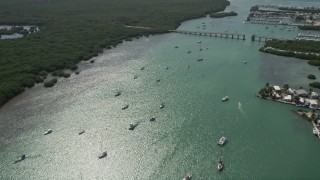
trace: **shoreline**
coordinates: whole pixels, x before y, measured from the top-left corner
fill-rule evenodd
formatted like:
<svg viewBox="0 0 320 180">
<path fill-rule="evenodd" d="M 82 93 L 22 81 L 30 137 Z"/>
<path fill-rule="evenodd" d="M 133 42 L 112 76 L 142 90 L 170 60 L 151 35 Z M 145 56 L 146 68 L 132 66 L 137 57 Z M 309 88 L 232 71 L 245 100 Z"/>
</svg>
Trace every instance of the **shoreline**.
<svg viewBox="0 0 320 180">
<path fill-rule="evenodd" d="M 173 28 L 164 29 L 160 28 L 157 29 L 152 27 L 145 28 L 145 26 L 132 26 L 124 25 L 124 29 L 125 28 L 131 29 L 129 27 L 139 27 L 137 28 L 132 28 L 132 29 L 136 29 L 143 30 L 143 32 L 141 32 L 137 33 L 133 32 L 127 37 L 119 37 L 119 39 L 114 41 L 114 43 L 108 44 L 105 45 L 102 49 L 97 52 L 85 55 L 88 58 L 81 59 L 72 64 L 73 66 L 76 65 L 82 61 L 88 61 L 93 58 L 98 56 L 98 54 L 103 52 L 106 50 L 114 48 L 125 41 L 130 41 L 135 38 L 139 38 L 145 36 L 147 37 L 151 35 L 158 35 L 163 34 L 170 33 L 169 30 Z M 34 78 L 33 80 L 26 83 L 21 83 L 20 86 L 14 87 L 14 90 L 5 91 L 1 92 L 3 95 L 3 97 L 0 96 L 0 108 L 12 99 L 26 90 L 26 88 L 31 88 L 36 84 L 43 84 L 48 81 L 44 80 L 49 76 L 40 76 L 38 75 L 38 78 Z M 175 22 L 174 29 L 176 29 L 180 26 L 182 22 L 203 17 L 211 13 L 223 12 L 230 4 L 230 1 L 226 1 L 226 4 L 221 7 L 218 7 L 218 9 L 212 12 L 208 12 L 208 11 L 202 13 L 198 15 L 188 16 L 178 18 L 179 20 Z M 49 72 L 50 74 L 55 71 L 62 70 L 62 71 L 69 70 L 70 70 L 70 68 L 64 67 L 63 68 L 59 68 Z M 16 24 L 14 23 L 6 22 L 8 24 Z M 37 76 L 37 75 L 33 74 L 31 75 Z M 58 80 L 61 77 L 57 77 Z"/>
</svg>

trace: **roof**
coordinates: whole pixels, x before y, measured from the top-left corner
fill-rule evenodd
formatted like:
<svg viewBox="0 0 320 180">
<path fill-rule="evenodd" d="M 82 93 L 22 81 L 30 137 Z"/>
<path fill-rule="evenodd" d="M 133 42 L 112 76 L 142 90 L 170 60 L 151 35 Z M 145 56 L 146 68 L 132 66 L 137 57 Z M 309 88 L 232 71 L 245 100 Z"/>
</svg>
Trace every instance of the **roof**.
<svg viewBox="0 0 320 180">
<path fill-rule="evenodd" d="M 311 96 L 318 96 L 318 93 L 314 92 L 311 92 Z"/>
<path fill-rule="evenodd" d="M 292 98 L 292 96 L 290 95 L 288 95 L 284 97 L 284 100 L 291 100 Z"/>
<path fill-rule="evenodd" d="M 307 94 L 307 92 L 303 89 L 298 89 L 297 91 L 296 89 L 296 94 Z"/>
<path fill-rule="evenodd" d="M 274 90 L 279 91 L 282 89 L 278 86 L 273 86 Z"/>
<path fill-rule="evenodd" d="M 318 105 L 317 101 L 315 100 L 310 99 L 309 101 L 310 105 Z"/>
</svg>

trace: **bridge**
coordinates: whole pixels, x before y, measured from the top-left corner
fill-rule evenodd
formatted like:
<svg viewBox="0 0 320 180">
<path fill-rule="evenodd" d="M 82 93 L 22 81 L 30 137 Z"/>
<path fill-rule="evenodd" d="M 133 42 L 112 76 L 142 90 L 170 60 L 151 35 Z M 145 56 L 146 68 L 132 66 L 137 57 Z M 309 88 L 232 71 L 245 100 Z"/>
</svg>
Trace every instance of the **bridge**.
<svg viewBox="0 0 320 180">
<path fill-rule="evenodd" d="M 195 31 L 179 30 L 170 30 L 170 32 L 172 32 L 184 34 L 196 35 L 203 36 L 217 37 L 224 38 L 234 39 L 241 40 L 245 40 L 246 38 L 245 39 L 245 34 L 232 33 L 224 32 L 225 33 L 221 32 L 205 32 Z"/>
</svg>

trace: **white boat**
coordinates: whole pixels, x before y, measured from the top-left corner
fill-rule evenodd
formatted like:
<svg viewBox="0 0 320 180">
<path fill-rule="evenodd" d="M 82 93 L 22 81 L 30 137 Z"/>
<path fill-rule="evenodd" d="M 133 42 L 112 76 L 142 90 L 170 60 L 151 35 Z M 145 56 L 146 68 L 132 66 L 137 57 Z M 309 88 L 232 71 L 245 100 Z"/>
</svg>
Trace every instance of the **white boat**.
<svg viewBox="0 0 320 180">
<path fill-rule="evenodd" d="M 220 173 L 223 169 L 224 167 L 224 164 L 221 158 L 219 159 L 221 160 L 219 160 L 217 168 Z"/>
<path fill-rule="evenodd" d="M 105 151 L 102 151 L 100 155 L 99 154 L 98 158 L 101 159 L 107 156 L 107 151 L 103 150 Z"/>
<path fill-rule="evenodd" d="M 246 64 L 248 62 L 244 60 L 244 64 Z"/>
<path fill-rule="evenodd" d="M 48 134 L 52 133 L 52 129 L 48 129 L 44 134 L 44 135 L 48 135 Z"/>
<path fill-rule="evenodd" d="M 165 103 L 161 103 L 160 108 L 161 109 L 163 109 L 165 105 L 163 104 Z"/>
<path fill-rule="evenodd" d="M 197 40 L 197 43 L 201 43 L 203 42 L 199 40 L 198 42 Z"/>
<path fill-rule="evenodd" d="M 313 133 L 314 135 L 318 135 L 318 131 L 319 132 L 316 128 L 313 128 Z"/>
<path fill-rule="evenodd" d="M 222 98 L 222 101 L 228 101 L 230 99 L 228 98 L 230 97 L 226 96 Z"/>
<path fill-rule="evenodd" d="M 160 79 L 157 79 L 156 82 L 160 82 Z"/>
<path fill-rule="evenodd" d="M 218 144 L 222 146 L 227 142 L 227 138 L 223 136 L 222 136 L 217 143 Z"/>
<path fill-rule="evenodd" d="M 182 180 L 191 180 L 192 176 L 191 174 L 187 174 Z"/>
<path fill-rule="evenodd" d="M 165 69 L 169 69 L 168 65 L 167 67 L 166 65 Z"/>
</svg>

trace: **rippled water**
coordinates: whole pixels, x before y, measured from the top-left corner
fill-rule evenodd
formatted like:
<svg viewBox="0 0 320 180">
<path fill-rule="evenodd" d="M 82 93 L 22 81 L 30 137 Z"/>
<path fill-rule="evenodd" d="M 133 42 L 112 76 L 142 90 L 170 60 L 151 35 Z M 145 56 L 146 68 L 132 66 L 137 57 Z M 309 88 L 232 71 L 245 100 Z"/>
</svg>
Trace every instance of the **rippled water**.
<svg viewBox="0 0 320 180">
<path fill-rule="evenodd" d="M 306 76 L 311 73 L 317 73 L 318 69 L 309 65 L 304 61 L 264 54 L 258 51 L 262 43 L 246 41 L 175 34 L 164 34 L 123 43 L 116 48 L 107 51 L 95 58 L 95 63 L 80 63 L 81 73 L 59 81 L 53 88 L 46 89 L 39 85 L 25 92 L 5 105 L 0 111 L 0 179 L 177 179 L 181 179 L 187 173 L 192 173 L 195 179 L 272 179 L 279 178 L 316 179 L 320 175 L 317 164 L 320 145 L 317 139 L 313 137 L 311 125 L 291 112 L 294 107 L 261 100 L 254 96 L 267 81 L 281 85 L 287 83 L 295 87 L 307 86 L 308 82 Z M 185 22 L 178 29 L 196 30 L 204 21 L 207 26 L 206 31 L 224 31 L 244 33 L 249 37 L 254 33 L 292 38 L 299 32 L 285 32 L 271 26 L 267 32 L 263 26 L 244 24 L 243 21 L 254 2 L 247 0 L 242 2 L 231 1 L 232 5 L 227 9 L 237 11 L 239 16 L 220 19 L 202 18 Z M 225 169 L 221 174 L 216 171 L 217 161 L 221 155 L 225 162 Z M 217 147 L 216 142 L 224 134 L 229 140 L 225 147 Z M 16 164 L 12 162 L 22 154 L 27 154 L 27 159 Z M 99 160 L 97 156 L 104 149 L 108 151 L 108 157 Z M 134 131 L 128 131 L 131 122 L 139 124 Z M 42 135 L 49 127 L 53 130 L 52 134 L 46 136 Z M 221 98 L 227 94 L 231 101 L 222 103 Z M 114 97 L 117 90 L 122 91 L 122 96 Z M 77 134 L 82 128 L 86 131 L 82 136 Z M 148 121 L 152 116 L 157 117 L 155 122 Z M 125 104 L 129 104 L 129 108 L 125 110 L 121 109 Z M 196 61 L 201 55 L 205 59 L 201 62 Z M 165 109 L 160 109 L 161 102 L 165 102 Z M 249 63 L 243 64 L 245 58 Z M 138 79 L 132 79 L 136 74 Z M 196 42 L 202 40 L 201 45 Z M 186 53 L 191 50 L 191 54 Z"/>
</svg>

